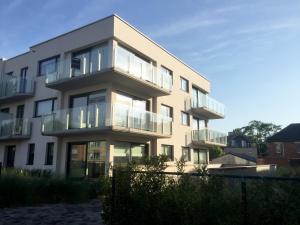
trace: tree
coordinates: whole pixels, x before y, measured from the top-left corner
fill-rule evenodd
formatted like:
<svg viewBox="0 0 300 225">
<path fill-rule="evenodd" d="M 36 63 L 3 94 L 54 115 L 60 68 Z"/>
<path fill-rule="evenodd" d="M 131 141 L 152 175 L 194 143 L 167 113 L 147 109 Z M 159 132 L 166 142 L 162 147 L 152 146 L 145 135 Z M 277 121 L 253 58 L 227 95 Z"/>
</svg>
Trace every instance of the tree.
<svg viewBox="0 0 300 225">
<path fill-rule="evenodd" d="M 211 160 L 221 156 L 225 154 L 224 153 L 222 149 L 223 148 L 221 148 L 217 146 L 212 148 L 209 150 L 209 157 L 210 159 L 208 160 Z"/>
<path fill-rule="evenodd" d="M 281 130 L 281 126 L 270 123 L 265 123 L 260 121 L 254 120 L 252 120 L 247 126 L 240 128 L 236 129 L 232 132 L 236 135 L 242 135 L 248 138 L 250 142 L 254 143 L 256 145 L 258 152 L 260 155 L 265 153 L 267 149 L 266 142 L 267 138 L 271 136 Z"/>
</svg>

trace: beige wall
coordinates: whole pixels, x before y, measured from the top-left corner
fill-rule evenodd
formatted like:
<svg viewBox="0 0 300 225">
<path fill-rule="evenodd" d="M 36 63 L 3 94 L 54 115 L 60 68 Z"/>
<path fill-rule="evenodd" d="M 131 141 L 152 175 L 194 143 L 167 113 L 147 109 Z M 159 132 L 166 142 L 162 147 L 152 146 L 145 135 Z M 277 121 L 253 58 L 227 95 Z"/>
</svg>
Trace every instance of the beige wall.
<svg viewBox="0 0 300 225">
<path fill-rule="evenodd" d="M 10 111 L 15 114 L 17 105 L 21 104 L 25 104 L 25 111 L 24 118 L 30 118 L 32 121 L 32 134 L 29 140 L 0 142 L 0 162 L 3 161 L 3 153 L 6 145 L 17 144 L 17 149 L 15 163 L 15 167 L 38 168 L 48 168 L 63 173 L 65 172 L 67 144 L 69 142 L 84 140 L 107 140 L 108 151 L 113 151 L 113 146 L 115 141 L 123 140 L 139 142 L 149 142 L 149 138 L 144 138 L 112 134 L 109 135 L 101 133 L 92 135 L 83 134 L 79 136 L 53 137 L 41 135 L 40 118 L 33 118 L 34 101 L 55 97 L 58 99 L 58 108 L 67 108 L 69 105 L 69 96 L 102 89 L 107 89 L 107 102 L 114 102 L 116 90 L 120 90 L 139 97 L 147 99 L 151 102 L 151 110 L 160 114 L 160 106 L 163 104 L 173 107 L 173 132 L 171 138 L 151 140 L 152 153 L 159 154 L 161 144 L 169 144 L 174 146 L 176 160 L 181 157 L 181 147 L 191 144 L 186 141 L 192 130 L 192 116 L 190 116 L 190 126 L 185 126 L 181 125 L 181 111 L 185 111 L 185 100 L 192 96 L 191 90 L 193 85 L 197 86 L 206 92 L 210 93 L 210 82 L 206 79 L 131 26 L 117 16 L 112 16 L 31 47 L 29 52 L 13 58 L 6 60 L 4 64 L 0 61 L 0 70 L 4 73 L 13 71 L 15 75 L 19 76 L 21 67 L 29 67 L 28 73 L 35 81 L 35 96 L 22 101 L 5 104 L 0 103 L 0 108 L 10 107 Z M 109 82 L 97 84 L 92 84 L 88 87 L 75 89 L 63 92 L 45 87 L 45 77 L 38 77 L 38 61 L 44 59 L 58 55 L 63 59 L 70 57 L 70 52 L 88 47 L 105 41 L 109 42 L 110 56 L 109 65 L 112 66 L 114 48 L 117 46 L 118 42 L 128 47 L 137 53 L 151 59 L 158 68 L 162 65 L 173 71 L 173 88 L 171 94 L 163 97 L 154 97 L 150 98 L 146 95 L 135 90 L 126 88 L 119 84 Z M 55 142 L 55 157 L 53 166 L 44 166 L 47 142 Z M 34 166 L 26 166 L 28 143 L 36 143 L 36 149 Z M 180 90 L 180 75 L 189 81 L 189 93 Z M 191 151 L 192 161 L 193 163 L 193 155 Z M 110 154 L 110 160 L 112 160 L 112 154 Z M 207 146 L 200 146 L 205 149 Z"/>
</svg>

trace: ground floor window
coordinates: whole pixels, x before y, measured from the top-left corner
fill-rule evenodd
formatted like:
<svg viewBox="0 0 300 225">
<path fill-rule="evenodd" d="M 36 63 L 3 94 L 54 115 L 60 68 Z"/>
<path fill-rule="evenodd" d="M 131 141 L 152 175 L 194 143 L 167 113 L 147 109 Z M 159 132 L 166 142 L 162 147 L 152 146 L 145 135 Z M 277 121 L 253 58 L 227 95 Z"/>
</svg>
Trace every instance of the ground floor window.
<svg viewBox="0 0 300 225">
<path fill-rule="evenodd" d="M 188 147 L 182 147 L 182 159 L 186 162 L 191 161 L 191 157 L 190 150 Z"/>
<path fill-rule="evenodd" d="M 68 177 L 86 177 L 95 178 L 105 174 L 106 149 L 106 141 L 89 141 L 91 142 L 73 143 L 69 143 L 68 156 Z"/>
<path fill-rule="evenodd" d="M 133 161 L 139 164 L 144 157 L 148 156 L 148 144 L 133 143 L 125 142 L 116 142 L 114 146 L 114 165 L 124 165 L 128 163 L 129 162 L 133 162 Z"/>
<path fill-rule="evenodd" d="M 173 146 L 171 145 L 161 145 L 161 155 L 165 155 L 166 156 L 168 161 L 174 161 L 174 157 Z"/>
<path fill-rule="evenodd" d="M 194 164 L 207 164 L 207 150 L 194 149 Z"/>
</svg>

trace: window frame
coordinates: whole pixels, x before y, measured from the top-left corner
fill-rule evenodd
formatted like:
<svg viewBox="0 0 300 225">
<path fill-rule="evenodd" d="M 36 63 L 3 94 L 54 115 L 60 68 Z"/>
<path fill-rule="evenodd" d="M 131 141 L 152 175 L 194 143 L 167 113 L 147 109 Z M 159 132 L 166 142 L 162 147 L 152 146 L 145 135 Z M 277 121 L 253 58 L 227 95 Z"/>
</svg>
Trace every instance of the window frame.
<svg viewBox="0 0 300 225">
<path fill-rule="evenodd" d="M 191 149 L 188 147 L 184 146 L 183 145 L 181 149 L 182 151 L 182 156 L 181 156 L 184 161 L 186 162 L 190 162 L 191 160 Z M 184 151 L 186 151 L 187 149 L 188 154 L 187 156 L 189 158 L 186 160 L 184 156 L 185 156 Z"/>
<path fill-rule="evenodd" d="M 45 62 L 49 61 L 53 59 L 55 59 L 56 67 L 57 67 L 56 69 L 58 70 L 58 63 L 60 60 L 60 55 L 54 55 L 56 56 L 49 57 L 38 61 L 38 72 L 37 76 L 40 77 L 42 77 L 46 75 L 47 74 L 41 74 L 41 64 Z"/>
<path fill-rule="evenodd" d="M 46 148 L 45 161 L 45 165 L 53 165 L 54 154 L 54 150 L 55 144 L 54 142 L 47 142 L 46 144 Z M 52 154 L 51 163 L 49 160 L 49 154 L 50 146 L 52 146 Z"/>
<path fill-rule="evenodd" d="M 165 107 L 170 109 L 170 116 L 169 117 L 173 119 L 173 107 L 170 106 L 165 104 L 161 104 L 160 109 L 160 113 L 162 116 L 161 111 L 162 113 L 162 107 Z"/>
<path fill-rule="evenodd" d="M 30 166 L 34 165 L 34 161 L 35 149 L 35 143 L 29 143 L 28 146 L 27 158 L 26 165 L 32 165 Z M 32 159 L 31 157 L 32 155 Z"/>
<path fill-rule="evenodd" d="M 189 80 L 188 80 L 185 78 L 181 76 L 180 77 L 180 90 L 185 91 L 183 92 L 189 93 Z M 182 89 L 182 81 L 185 81 L 186 83 L 186 91 L 183 87 Z"/>
<path fill-rule="evenodd" d="M 172 145 L 165 144 L 161 144 L 160 155 L 163 155 L 167 157 L 167 161 L 169 162 L 173 162 L 174 160 L 174 146 Z M 171 149 L 171 156 L 170 156 L 166 154 L 165 155 L 163 151 L 162 151 L 164 147 L 170 147 Z"/>
<path fill-rule="evenodd" d="M 190 117 L 189 113 L 185 112 L 186 111 L 181 111 L 181 125 L 186 126 L 190 126 Z M 183 115 L 186 115 L 187 117 L 187 124 L 183 123 Z"/>
<path fill-rule="evenodd" d="M 275 145 L 275 152 L 278 156 L 279 155 L 283 156 L 284 154 L 284 144 L 281 142 L 276 142 Z M 278 146 L 280 146 L 280 149 L 278 149 Z"/>
<path fill-rule="evenodd" d="M 51 98 L 39 100 L 34 102 L 34 113 L 33 118 L 36 118 L 41 117 L 45 115 L 49 115 L 53 113 L 54 111 L 55 101 L 57 101 L 57 100 L 56 96 L 55 98 Z M 42 102 L 46 102 L 47 101 L 52 101 L 51 112 L 52 113 L 41 115 L 37 115 L 38 104 Z"/>
</svg>

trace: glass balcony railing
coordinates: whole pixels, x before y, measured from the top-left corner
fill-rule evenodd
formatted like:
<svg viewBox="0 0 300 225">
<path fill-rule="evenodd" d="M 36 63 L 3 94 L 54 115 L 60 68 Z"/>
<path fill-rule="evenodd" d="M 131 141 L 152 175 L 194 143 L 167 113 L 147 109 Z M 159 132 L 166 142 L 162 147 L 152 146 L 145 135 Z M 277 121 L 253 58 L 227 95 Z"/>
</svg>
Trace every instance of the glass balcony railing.
<svg viewBox="0 0 300 225">
<path fill-rule="evenodd" d="M 195 142 L 208 142 L 213 144 L 222 145 L 226 145 L 227 143 L 227 135 L 224 133 L 208 129 L 202 129 L 200 130 L 193 130 L 192 133 L 192 141 Z"/>
<path fill-rule="evenodd" d="M 114 104 L 111 108 L 111 104 L 103 103 L 98 103 L 87 106 L 55 111 L 53 114 L 42 116 L 42 133 L 46 134 L 57 133 L 63 133 L 69 130 L 94 129 L 108 129 L 108 127 L 114 126 L 129 129 L 133 129 L 136 131 L 147 131 L 163 135 L 170 135 L 172 128 L 172 118 L 166 118 L 154 113 L 137 109 L 120 104 Z M 110 115 L 106 114 L 111 110 L 112 110 Z"/>
<path fill-rule="evenodd" d="M 31 121 L 27 119 L 19 118 L 15 118 L 17 119 L 5 119 L 0 121 L 0 139 L 7 138 L 27 137 L 29 137 L 31 134 Z"/>
<path fill-rule="evenodd" d="M 163 135 L 171 135 L 172 131 L 172 118 L 162 116 L 158 114 L 132 107 L 122 104 L 116 103 L 113 107 L 113 125 L 136 130 L 147 131 L 157 133 Z"/>
<path fill-rule="evenodd" d="M 34 80 L 33 80 L 30 78 L 20 78 L 8 76 L 6 76 L 1 80 L 0 87 L 0 98 L 4 98 L 16 96 L 16 95 L 33 94 L 34 92 Z"/>
<path fill-rule="evenodd" d="M 202 108 L 202 107 L 206 108 L 211 111 L 220 115 L 224 117 L 225 115 L 225 106 L 221 103 L 211 97 L 207 95 L 204 94 L 197 97 L 193 97 L 192 100 L 192 108 Z"/>
<path fill-rule="evenodd" d="M 57 81 L 61 80 L 70 79 L 80 76 L 93 74 L 108 68 L 108 47 L 109 46 L 105 45 L 95 47 L 88 51 L 75 55 L 70 58 L 65 60 L 59 59 L 56 65 L 52 66 L 48 72 L 46 72 L 46 81 L 45 79 L 46 84 L 50 84 Z"/>
<path fill-rule="evenodd" d="M 138 56 L 134 54 L 128 50 L 120 46 L 117 46 L 115 50 L 115 67 L 120 69 L 127 73 L 129 75 L 143 80 L 151 83 L 159 87 L 167 90 L 170 91 L 172 90 L 172 79 L 171 75 L 166 75 L 161 72 L 159 74 L 157 68 L 147 61 Z"/>
</svg>

